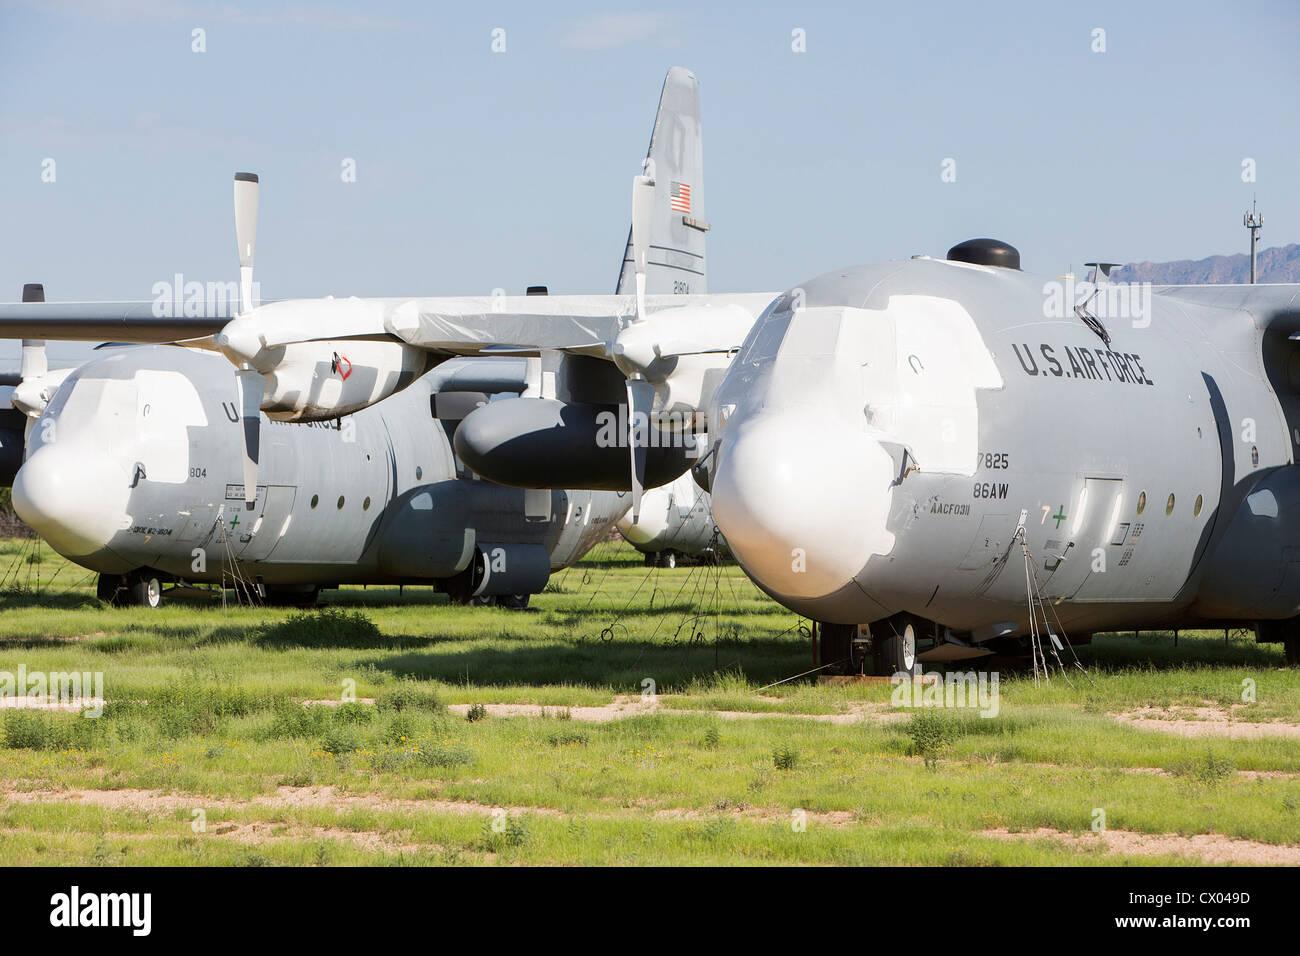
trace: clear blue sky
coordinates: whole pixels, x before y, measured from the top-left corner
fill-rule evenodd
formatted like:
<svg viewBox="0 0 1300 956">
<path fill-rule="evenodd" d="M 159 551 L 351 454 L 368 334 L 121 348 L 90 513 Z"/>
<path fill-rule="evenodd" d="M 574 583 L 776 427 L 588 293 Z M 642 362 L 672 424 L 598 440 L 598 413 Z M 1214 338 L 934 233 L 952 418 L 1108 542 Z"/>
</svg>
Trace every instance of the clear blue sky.
<svg viewBox="0 0 1300 956">
<path fill-rule="evenodd" d="M 543 282 L 559 293 L 611 291 L 627 228 L 629 179 L 639 169 L 664 72 L 676 63 L 696 71 L 702 86 L 711 290 L 781 288 L 845 264 L 943 251 L 962 238 L 991 234 L 1020 247 L 1026 269 L 1054 274 L 1098 257 L 1121 261 L 1191 258 L 1246 250 L 1241 215 L 1256 192 L 1265 215 L 1264 246 L 1300 240 L 1300 6 L 1286 0 L 1249 3 L 931 3 L 582 5 L 523 3 L 340 3 L 0 0 L 0 299 L 15 300 L 23 281 L 44 281 L 51 299 L 142 298 L 176 271 L 203 282 L 236 277 L 230 181 L 236 169 L 261 173 L 262 195 L 257 271 L 264 297 L 479 293 Z M 349 156 L 357 163 L 357 183 L 341 182 L 340 163 Z M 190 52 L 194 27 L 206 29 L 207 53 Z M 491 53 L 491 30 L 506 29 L 506 53 Z M 1242 183 L 1241 161 L 1256 160 L 1258 182 Z M 944 158 L 956 159 L 957 182 L 939 179 Z M 805 29 L 807 53 L 791 52 L 793 29 Z M 56 183 L 40 181 L 46 157 L 56 160 Z M 1096 26 L 1106 30 L 1106 53 L 1091 52 Z"/>
</svg>

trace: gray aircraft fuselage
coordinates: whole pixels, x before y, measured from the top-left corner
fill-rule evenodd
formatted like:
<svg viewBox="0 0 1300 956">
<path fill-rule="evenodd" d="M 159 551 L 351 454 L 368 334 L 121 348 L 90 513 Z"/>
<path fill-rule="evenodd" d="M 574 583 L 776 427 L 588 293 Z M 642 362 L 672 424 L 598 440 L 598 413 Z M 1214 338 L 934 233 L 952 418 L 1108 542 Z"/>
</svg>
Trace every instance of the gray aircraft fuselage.
<svg viewBox="0 0 1300 956">
<path fill-rule="evenodd" d="M 1029 625 L 1025 559 L 1015 535 L 1023 517 L 1026 542 L 1051 605 L 1072 633 L 1290 618 L 1300 614 L 1300 477 L 1293 465 L 1300 438 L 1300 347 L 1288 334 L 1300 328 L 1297 286 L 1174 287 L 1155 289 L 1143 305 L 1134 286 L 1126 315 L 1102 318 L 1109 345 L 1073 311 L 1074 301 L 1054 302 L 1056 280 L 998 267 L 917 258 L 835 271 L 778 298 L 755 325 L 715 396 L 717 458 L 711 481 L 714 517 L 737 558 L 758 585 L 783 604 L 823 623 L 868 624 L 906 611 L 978 641 L 1025 634 Z"/>
<path fill-rule="evenodd" d="M 88 569 L 117 576 L 143 567 L 183 581 L 221 581 L 236 560 L 243 575 L 269 585 L 330 586 L 347 583 L 436 583 L 463 574 L 476 556 L 498 554 L 498 587 L 487 594 L 539 591 L 546 573 L 574 562 L 606 533 L 628 504 L 614 492 L 554 491 L 548 520 L 525 520 L 524 491 L 473 478 L 454 458 L 449 439 L 456 424 L 433 417 L 430 384 L 423 378 L 381 403 L 338 421 L 306 424 L 262 420 L 262 462 L 253 506 L 243 500 L 241 437 L 229 364 L 215 353 L 162 346 L 113 350 L 77 369 L 57 391 L 31 430 L 26 459 L 13 484 L 15 508 L 56 550 Z"/>
</svg>

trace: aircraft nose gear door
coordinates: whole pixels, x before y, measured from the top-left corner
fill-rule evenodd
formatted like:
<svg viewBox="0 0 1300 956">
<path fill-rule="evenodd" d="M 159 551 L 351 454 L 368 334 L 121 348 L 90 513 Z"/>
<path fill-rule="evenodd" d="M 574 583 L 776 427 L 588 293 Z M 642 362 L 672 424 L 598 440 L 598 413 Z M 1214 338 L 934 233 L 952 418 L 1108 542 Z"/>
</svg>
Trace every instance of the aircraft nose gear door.
<svg viewBox="0 0 1300 956">
<path fill-rule="evenodd" d="M 225 523 L 237 559 L 241 561 L 259 561 L 267 559 L 288 528 L 296 495 L 296 486 L 271 485 L 258 488 L 254 509 L 247 510 L 241 502 L 227 502 Z"/>
<path fill-rule="evenodd" d="M 1044 576 L 1047 596 L 1051 598 L 1072 598 L 1094 573 L 1094 563 L 1107 560 L 1107 539 L 1113 531 L 1109 526 L 1117 516 L 1116 509 L 1123 483 L 1120 479 L 1087 477 L 1073 502 L 1063 506 L 1064 515 L 1059 532 L 1052 532 L 1042 555 L 1038 555 L 1040 574 Z M 1103 550 L 1100 559 L 1096 553 L 1098 549 Z"/>
</svg>

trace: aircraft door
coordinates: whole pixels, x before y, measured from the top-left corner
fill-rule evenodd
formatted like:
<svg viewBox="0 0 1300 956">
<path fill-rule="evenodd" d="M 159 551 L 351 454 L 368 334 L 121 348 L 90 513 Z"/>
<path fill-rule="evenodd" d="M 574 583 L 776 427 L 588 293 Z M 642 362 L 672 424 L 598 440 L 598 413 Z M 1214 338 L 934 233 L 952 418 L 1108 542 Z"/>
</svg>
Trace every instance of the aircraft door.
<svg viewBox="0 0 1300 956">
<path fill-rule="evenodd" d="M 1061 537 L 1051 530 L 1043 554 L 1039 556 L 1040 574 L 1044 576 L 1046 595 L 1051 598 L 1070 598 L 1075 596 L 1094 574 L 1094 567 L 1105 568 L 1103 561 L 1107 560 L 1108 540 L 1114 530 L 1112 526 L 1117 518 L 1123 483 L 1120 479 L 1087 477 L 1072 505 L 1066 505 L 1061 512 Z"/>
<path fill-rule="evenodd" d="M 239 502 L 227 508 L 227 525 L 229 529 L 233 519 L 241 522 L 228 531 L 236 558 L 240 561 L 259 561 L 267 559 L 288 529 L 292 518 L 292 512 L 297 490 L 296 486 L 271 485 L 258 488 L 257 500 L 252 511 L 245 510 Z"/>
</svg>

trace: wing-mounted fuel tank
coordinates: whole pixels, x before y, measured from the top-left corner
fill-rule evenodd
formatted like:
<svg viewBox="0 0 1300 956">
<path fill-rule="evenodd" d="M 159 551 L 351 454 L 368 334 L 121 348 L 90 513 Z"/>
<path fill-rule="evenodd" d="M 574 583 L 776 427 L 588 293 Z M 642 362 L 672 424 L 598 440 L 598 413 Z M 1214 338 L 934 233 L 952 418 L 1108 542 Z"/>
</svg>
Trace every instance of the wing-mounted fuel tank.
<svg viewBox="0 0 1300 956">
<path fill-rule="evenodd" d="M 631 489 L 628 459 L 628 415 L 626 406 L 525 398 L 497 401 L 474 410 L 461 423 L 454 436 L 455 452 L 471 470 L 490 481 L 518 488 L 577 488 L 618 491 Z M 667 435 L 650 427 L 646 459 L 646 488 L 666 484 L 685 472 L 695 462 L 694 437 L 689 435 Z"/>
<path fill-rule="evenodd" d="M 1290 618 L 1300 613 L 1300 466 L 1291 465 L 1272 470 L 1257 481 L 1232 516 L 1222 538 L 1207 559 L 1207 565 L 1192 611 L 1207 618 L 1246 620 Z"/>
</svg>

